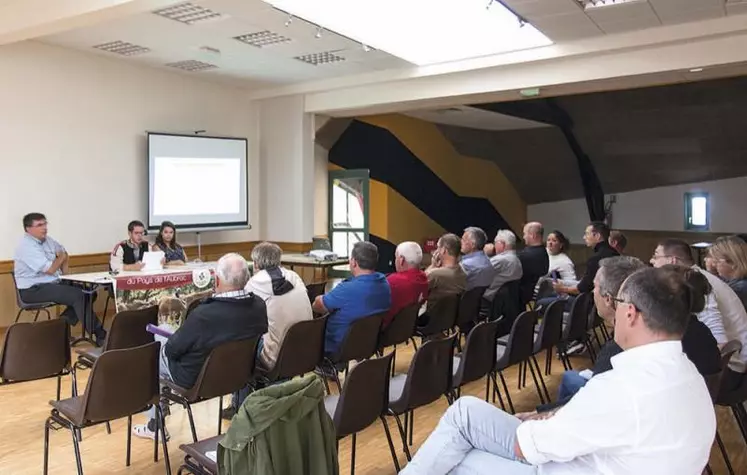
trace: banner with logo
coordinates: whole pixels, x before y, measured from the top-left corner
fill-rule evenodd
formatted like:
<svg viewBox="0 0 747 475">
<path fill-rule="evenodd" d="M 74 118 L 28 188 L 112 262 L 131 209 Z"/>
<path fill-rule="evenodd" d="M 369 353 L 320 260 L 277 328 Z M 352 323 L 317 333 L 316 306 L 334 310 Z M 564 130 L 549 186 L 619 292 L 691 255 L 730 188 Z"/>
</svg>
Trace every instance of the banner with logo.
<svg viewBox="0 0 747 475">
<path fill-rule="evenodd" d="M 159 305 L 159 324 L 165 323 L 177 327 L 181 325 L 188 306 L 192 301 L 210 296 L 214 291 L 215 281 L 213 273 L 209 268 L 200 269 L 131 276 L 119 276 L 114 278 L 114 286 L 115 300 L 117 312 L 129 310 L 135 310 L 154 305 Z"/>
</svg>

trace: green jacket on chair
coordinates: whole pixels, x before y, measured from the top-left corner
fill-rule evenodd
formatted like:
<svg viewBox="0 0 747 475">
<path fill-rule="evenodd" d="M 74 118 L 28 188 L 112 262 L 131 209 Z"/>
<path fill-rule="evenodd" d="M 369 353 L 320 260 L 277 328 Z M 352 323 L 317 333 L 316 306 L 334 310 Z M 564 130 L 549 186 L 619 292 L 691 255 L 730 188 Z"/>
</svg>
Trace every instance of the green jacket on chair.
<svg viewBox="0 0 747 475">
<path fill-rule="evenodd" d="M 339 471 L 337 455 L 335 430 L 331 419 L 324 408 L 324 385 L 317 375 L 308 376 L 265 388 L 251 394 L 246 399 L 231 422 L 231 426 L 218 447 L 217 460 L 220 475 L 338 475 Z"/>
</svg>

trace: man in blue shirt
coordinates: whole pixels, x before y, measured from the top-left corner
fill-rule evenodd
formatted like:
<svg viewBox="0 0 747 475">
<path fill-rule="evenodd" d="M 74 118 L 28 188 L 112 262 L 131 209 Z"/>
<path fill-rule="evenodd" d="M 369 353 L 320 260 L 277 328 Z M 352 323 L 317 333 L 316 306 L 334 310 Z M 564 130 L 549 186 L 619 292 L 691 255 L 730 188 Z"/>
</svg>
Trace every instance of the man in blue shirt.
<svg viewBox="0 0 747 475">
<path fill-rule="evenodd" d="M 342 282 L 329 293 L 316 298 L 313 305 L 314 311 L 322 314 L 329 313 L 326 327 L 325 348 L 325 353 L 332 354 L 337 352 L 350 324 L 355 320 L 368 316 L 389 311 L 391 303 L 391 294 L 389 285 L 384 275 L 375 271 L 378 260 L 378 248 L 370 242 L 358 242 L 353 247 L 349 260 L 350 270 L 353 277 Z"/>
<path fill-rule="evenodd" d="M 468 227 L 464 231 L 461 241 L 461 251 L 463 255 L 460 263 L 462 268 L 467 276 L 467 280 L 466 291 L 476 287 L 490 287 L 494 279 L 495 271 L 489 259 L 483 250 L 487 241 L 487 235 L 480 227 Z"/>
<path fill-rule="evenodd" d="M 84 315 L 85 297 L 81 289 L 60 283 L 60 276 L 67 272 L 69 257 L 64 247 L 47 235 L 47 219 L 42 213 L 29 213 L 22 219 L 25 233 L 16 250 L 14 258 L 14 275 L 20 295 L 24 302 L 31 303 L 51 302 L 68 306 L 62 315 L 72 327 Z M 92 329 L 99 344 L 103 343 L 106 333 L 97 318 L 91 313 L 86 325 L 86 329 Z"/>
</svg>

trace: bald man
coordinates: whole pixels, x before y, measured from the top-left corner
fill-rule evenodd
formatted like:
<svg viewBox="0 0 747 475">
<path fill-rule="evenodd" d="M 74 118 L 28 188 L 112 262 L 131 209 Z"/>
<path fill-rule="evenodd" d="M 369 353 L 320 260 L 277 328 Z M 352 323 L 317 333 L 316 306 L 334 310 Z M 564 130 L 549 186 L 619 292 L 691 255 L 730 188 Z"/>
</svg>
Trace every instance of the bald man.
<svg viewBox="0 0 747 475">
<path fill-rule="evenodd" d="M 522 276 L 520 282 L 520 287 L 521 305 L 524 306 L 533 299 L 535 287 L 539 279 L 547 274 L 549 270 L 549 258 L 546 250 L 543 236 L 544 232 L 542 224 L 538 222 L 528 222 L 523 229 L 523 238 L 525 245 L 524 249 L 517 254 L 522 265 Z"/>
</svg>

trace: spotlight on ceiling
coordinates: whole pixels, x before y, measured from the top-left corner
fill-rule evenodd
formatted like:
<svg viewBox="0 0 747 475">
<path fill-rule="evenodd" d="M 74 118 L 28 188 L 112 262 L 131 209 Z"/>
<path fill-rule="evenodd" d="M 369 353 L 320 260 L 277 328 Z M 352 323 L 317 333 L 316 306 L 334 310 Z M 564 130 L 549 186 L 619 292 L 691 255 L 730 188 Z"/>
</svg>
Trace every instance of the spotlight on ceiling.
<svg viewBox="0 0 747 475">
<path fill-rule="evenodd" d="M 699 68 L 693 68 L 689 70 L 689 72 L 694 73 L 698 73 L 703 71 L 705 69 L 701 67 L 697 67 Z"/>
<path fill-rule="evenodd" d="M 362 48 L 364 52 L 369 52 L 373 49 L 371 47 L 365 44 L 362 44 Z"/>
<path fill-rule="evenodd" d="M 288 27 L 292 24 L 293 18 L 293 16 L 292 15 L 288 15 L 288 17 L 284 24 L 286 26 L 284 27 Z"/>
<path fill-rule="evenodd" d="M 316 31 L 315 38 L 319 39 L 320 38 L 322 37 L 323 28 L 320 26 L 318 26 Z"/>
</svg>

